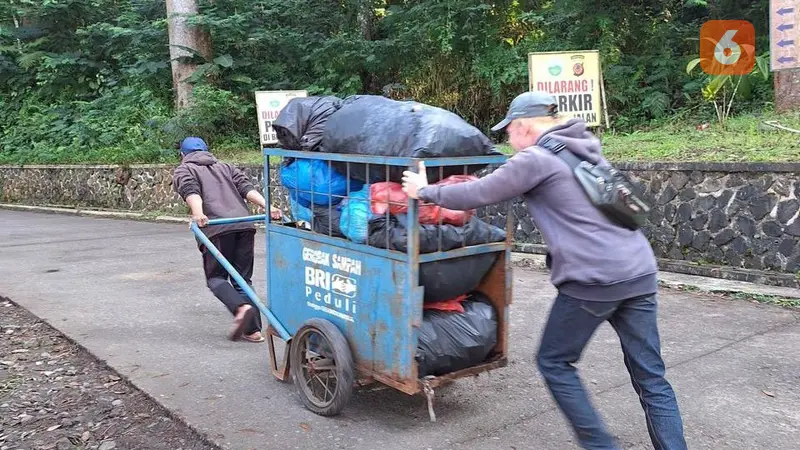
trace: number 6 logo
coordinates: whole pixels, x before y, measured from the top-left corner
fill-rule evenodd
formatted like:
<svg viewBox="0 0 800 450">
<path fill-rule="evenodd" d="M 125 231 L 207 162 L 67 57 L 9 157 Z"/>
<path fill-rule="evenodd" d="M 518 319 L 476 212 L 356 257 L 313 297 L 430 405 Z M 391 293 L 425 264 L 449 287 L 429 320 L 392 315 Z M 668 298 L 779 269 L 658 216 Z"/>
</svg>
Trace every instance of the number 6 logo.
<svg viewBox="0 0 800 450">
<path fill-rule="evenodd" d="M 755 31 L 753 26 L 750 22 L 741 20 L 713 20 L 704 23 L 700 31 L 700 64 L 703 71 L 713 75 L 743 75 L 751 73 L 755 64 Z"/>
<path fill-rule="evenodd" d="M 721 39 L 716 43 L 714 54 L 715 59 L 722 64 L 727 65 L 736 64 L 741 55 L 741 48 L 733 39 L 738 30 L 727 30 Z"/>
</svg>

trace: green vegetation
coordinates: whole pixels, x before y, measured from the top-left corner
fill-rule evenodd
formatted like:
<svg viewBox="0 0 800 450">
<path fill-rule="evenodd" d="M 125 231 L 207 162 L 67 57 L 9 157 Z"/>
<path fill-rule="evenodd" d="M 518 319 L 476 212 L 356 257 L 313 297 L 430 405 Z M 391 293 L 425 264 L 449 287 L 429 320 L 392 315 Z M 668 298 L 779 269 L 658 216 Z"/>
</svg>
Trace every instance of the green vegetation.
<svg viewBox="0 0 800 450">
<path fill-rule="evenodd" d="M 791 308 L 800 308 L 800 299 L 760 294 L 753 294 L 738 292 L 727 294 L 730 298 L 755 302 L 759 303 Z"/>
<path fill-rule="evenodd" d="M 615 161 L 627 160 L 644 161 L 712 161 L 735 162 L 755 161 L 764 162 L 796 162 L 800 160 L 800 134 L 772 127 L 763 123 L 769 122 L 800 131 L 800 114 L 790 114 L 778 116 L 773 114 L 747 115 L 731 118 L 724 128 L 712 122 L 704 129 L 703 124 L 687 123 L 679 120 L 657 127 L 625 133 L 608 133 L 603 136 L 604 150 L 608 158 Z"/>
<path fill-rule="evenodd" d="M 766 118 L 799 130 L 797 116 L 776 116 L 770 112 L 773 101 L 772 77 L 762 71 L 768 46 L 768 1 L 661 0 L 654 2 L 625 2 L 618 0 L 500 0 L 489 3 L 478 0 L 346 0 L 338 3 L 313 0 L 197 0 L 200 13 L 188 19 L 210 36 L 212 56 L 185 58 L 198 64 L 198 70 L 189 78 L 194 86 L 194 104 L 187 109 L 175 110 L 165 0 L 72 0 L 20 1 L 0 3 L 0 163 L 137 163 L 177 161 L 176 143 L 188 133 L 203 136 L 223 159 L 261 163 L 253 90 L 307 89 L 310 95 L 382 94 L 410 99 L 450 109 L 485 131 L 503 115 L 510 99 L 527 88 L 527 53 L 543 51 L 599 49 L 602 61 L 611 127 L 601 131 L 608 155 L 615 160 L 797 160 L 796 135 L 787 131 L 761 130 L 759 123 Z M 699 26 L 708 19 L 750 19 L 756 28 L 760 72 L 740 79 L 715 79 L 690 68 L 697 57 Z M 694 127 L 705 123 L 712 124 L 701 132 Z"/>
<path fill-rule="evenodd" d="M 659 285 L 665 288 L 697 293 L 701 292 L 710 295 L 733 300 L 741 300 L 764 304 L 789 308 L 800 308 L 800 299 L 796 298 L 790 298 L 773 295 L 759 294 L 737 291 L 728 291 L 720 290 L 708 291 L 697 286 L 684 284 L 678 285 L 671 285 L 659 280 Z"/>
<path fill-rule="evenodd" d="M 694 161 L 723 162 L 800 162 L 800 114 L 792 113 L 781 115 L 772 114 L 746 115 L 730 118 L 725 128 L 715 123 L 688 123 L 680 119 L 630 132 L 607 132 L 601 136 L 605 154 L 611 161 L 663 161 L 667 162 Z M 511 154 L 513 149 L 502 143 L 499 148 L 505 153 Z M 799 133 L 776 128 L 769 123 L 795 130 Z"/>
</svg>

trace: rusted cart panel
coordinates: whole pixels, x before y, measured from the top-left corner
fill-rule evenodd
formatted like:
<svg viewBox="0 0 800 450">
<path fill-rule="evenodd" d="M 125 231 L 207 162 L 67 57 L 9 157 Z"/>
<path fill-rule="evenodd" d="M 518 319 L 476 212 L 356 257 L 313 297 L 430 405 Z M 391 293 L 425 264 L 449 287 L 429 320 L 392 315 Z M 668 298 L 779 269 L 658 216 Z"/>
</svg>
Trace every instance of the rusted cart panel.
<svg viewBox="0 0 800 450">
<path fill-rule="evenodd" d="M 244 289 L 268 320 L 269 347 L 272 373 L 280 380 L 294 378 L 306 406 L 318 414 L 329 415 L 338 413 L 346 402 L 356 381 L 379 382 L 408 394 L 426 393 L 431 406 L 434 388 L 457 379 L 506 366 L 508 354 L 509 308 L 512 297 L 512 283 L 510 266 L 511 218 L 506 222 L 506 241 L 464 247 L 453 250 L 420 254 L 418 221 L 419 207 L 417 200 L 409 199 L 407 206 L 408 233 L 407 252 L 387 250 L 277 222 L 263 215 L 266 232 L 267 304 L 262 303 L 251 289 Z M 476 289 L 490 299 L 497 313 L 498 337 L 493 353 L 482 363 L 466 369 L 440 376 L 419 377 L 416 359 L 419 327 L 422 323 L 424 288 L 419 285 L 420 265 L 455 258 L 466 258 L 487 253 L 495 255 L 495 263 Z M 265 180 L 271 180 L 269 160 L 277 158 L 311 159 L 342 163 L 349 163 L 416 168 L 418 159 L 396 158 L 301 152 L 265 148 Z M 440 158 L 424 160 L 427 167 L 466 166 L 504 163 L 503 155 L 465 158 Z M 274 187 L 267 184 L 264 189 L 268 204 Z M 311 392 L 309 386 L 322 385 L 321 394 Z M 283 349 L 275 345 L 277 340 L 284 340 Z M 310 330 L 319 332 L 319 337 L 313 338 Z M 298 332 L 304 339 L 297 343 Z M 223 224 L 238 219 L 224 219 Z M 436 420 L 431 407 L 431 419 Z"/>
</svg>

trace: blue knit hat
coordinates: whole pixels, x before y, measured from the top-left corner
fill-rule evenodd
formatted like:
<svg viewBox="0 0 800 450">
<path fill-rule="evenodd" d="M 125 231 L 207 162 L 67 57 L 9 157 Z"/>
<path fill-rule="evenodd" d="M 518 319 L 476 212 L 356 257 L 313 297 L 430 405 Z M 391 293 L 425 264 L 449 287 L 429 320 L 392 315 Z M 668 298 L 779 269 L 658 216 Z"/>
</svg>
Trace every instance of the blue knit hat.
<svg viewBox="0 0 800 450">
<path fill-rule="evenodd" d="M 183 140 L 181 147 L 181 153 L 187 154 L 196 151 L 207 151 L 208 149 L 207 145 L 201 138 L 197 137 L 188 137 Z"/>
</svg>

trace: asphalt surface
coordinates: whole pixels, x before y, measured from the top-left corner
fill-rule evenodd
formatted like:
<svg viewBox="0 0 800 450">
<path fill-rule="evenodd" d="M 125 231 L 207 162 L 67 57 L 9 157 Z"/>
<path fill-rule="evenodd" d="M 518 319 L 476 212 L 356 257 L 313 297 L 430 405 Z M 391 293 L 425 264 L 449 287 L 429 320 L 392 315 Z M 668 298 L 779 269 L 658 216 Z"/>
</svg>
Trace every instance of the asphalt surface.
<svg viewBox="0 0 800 450">
<path fill-rule="evenodd" d="M 229 342 L 224 338 L 231 322 L 229 314 L 204 286 L 199 251 L 187 226 L 7 211 L 0 212 L 0 295 L 7 296 L 74 339 L 217 444 L 230 449 L 344 448 L 365 449 L 577 449 L 568 427 L 552 401 L 532 360 L 554 292 L 545 273 L 516 268 L 510 345 L 512 362 L 508 367 L 444 388 L 436 394 L 437 423 L 430 423 L 423 397 L 411 397 L 390 389 L 365 389 L 357 392 L 348 408 L 337 418 L 321 418 L 303 408 L 292 385 L 276 381 L 269 372 L 267 345 Z M 663 353 L 683 414 L 690 449 L 774 448 L 797 448 L 800 426 L 800 311 L 679 291 L 666 290 L 661 293 L 661 328 Z M 626 373 L 615 334 L 607 324 L 599 329 L 578 367 L 601 414 L 626 448 L 651 449 L 641 408 Z M 255 291 L 265 292 L 263 246 L 257 245 Z"/>
</svg>

